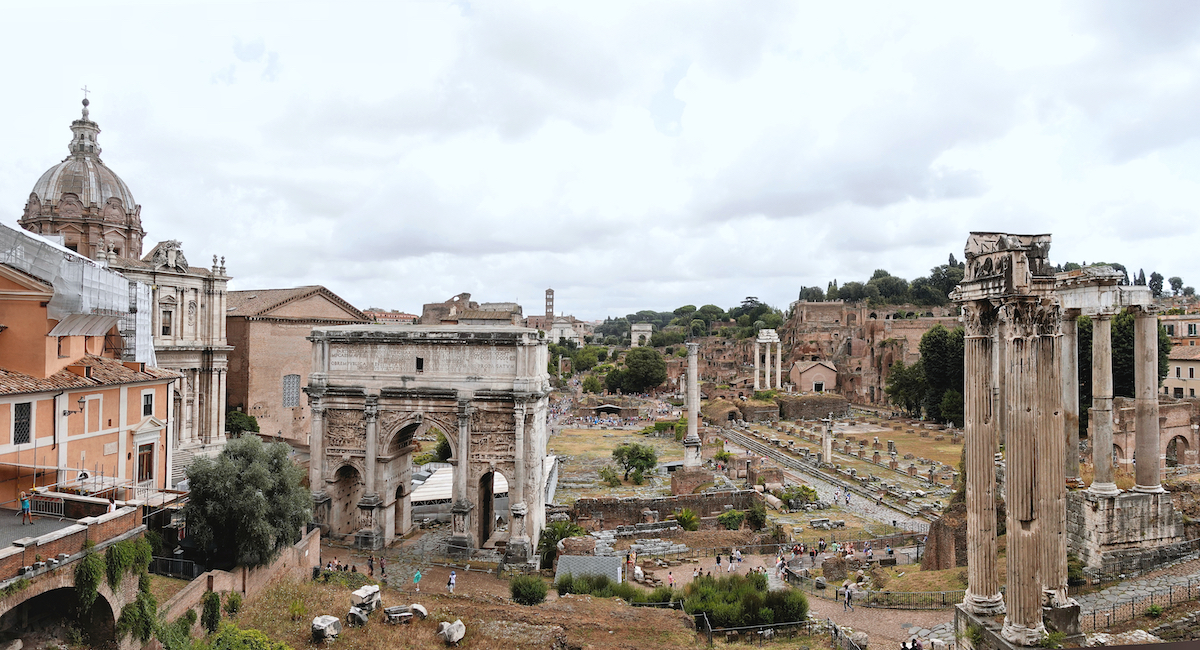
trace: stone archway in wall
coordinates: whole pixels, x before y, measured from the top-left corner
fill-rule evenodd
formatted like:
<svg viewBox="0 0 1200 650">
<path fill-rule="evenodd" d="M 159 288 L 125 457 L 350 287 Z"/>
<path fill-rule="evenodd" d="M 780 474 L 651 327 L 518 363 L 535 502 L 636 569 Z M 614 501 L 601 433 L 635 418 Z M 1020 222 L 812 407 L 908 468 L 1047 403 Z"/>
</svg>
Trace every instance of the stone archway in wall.
<svg viewBox="0 0 1200 650">
<path fill-rule="evenodd" d="M 1165 462 L 1167 467 L 1174 467 L 1186 464 L 1188 448 L 1188 443 L 1185 437 L 1177 435 L 1171 438 L 1166 447 Z"/>
<path fill-rule="evenodd" d="M 377 525 L 383 534 L 385 543 L 409 533 L 412 528 L 411 501 L 412 458 L 418 447 L 416 439 L 424 437 L 434 431 L 441 432 L 449 444 L 451 451 L 450 461 L 454 463 L 457 455 L 455 430 L 451 426 L 457 414 L 422 410 L 405 410 L 403 405 L 390 405 L 380 416 L 380 451 L 377 458 L 377 483 L 382 502 Z"/>
<path fill-rule="evenodd" d="M 1123 451 L 1119 445 L 1113 444 L 1113 463 L 1115 467 L 1119 467 L 1125 462 L 1124 457 Z"/>
<path fill-rule="evenodd" d="M 86 646 L 96 648 L 111 648 L 117 646 L 115 626 L 117 616 L 103 587 L 99 590 L 89 611 L 79 615 L 79 603 L 75 586 L 66 586 L 49 590 L 31 597 L 13 606 L 0 617 L 0 638 L 15 638 L 40 633 L 53 633 L 55 629 L 64 631 L 68 627 L 74 627 L 81 632 Z"/>
<path fill-rule="evenodd" d="M 366 492 L 366 484 L 361 471 L 353 463 L 345 463 L 334 472 L 334 481 L 331 494 L 334 511 L 332 514 L 331 531 L 334 535 L 349 535 L 355 533 L 359 527 L 358 504 Z"/>
</svg>

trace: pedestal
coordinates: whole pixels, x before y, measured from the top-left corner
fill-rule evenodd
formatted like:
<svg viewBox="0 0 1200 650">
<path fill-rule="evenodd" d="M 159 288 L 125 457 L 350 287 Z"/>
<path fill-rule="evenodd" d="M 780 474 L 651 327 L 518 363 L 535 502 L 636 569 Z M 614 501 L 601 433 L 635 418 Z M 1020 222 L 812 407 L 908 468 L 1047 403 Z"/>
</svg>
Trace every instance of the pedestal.
<svg viewBox="0 0 1200 650">
<path fill-rule="evenodd" d="M 378 524 L 378 513 L 382 503 L 377 495 L 366 495 L 357 505 L 359 511 L 360 527 L 354 538 L 355 548 L 363 550 L 378 550 L 383 548 L 384 536 Z"/>
<path fill-rule="evenodd" d="M 451 557 L 462 558 L 469 558 L 472 552 L 477 546 L 474 536 L 471 531 L 471 512 L 475 506 L 470 502 L 465 500 L 460 500 L 453 505 L 451 509 L 453 533 L 448 543 L 448 553 Z"/>
<path fill-rule="evenodd" d="M 313 505 L 313 519 L 315 524 L 319 526 L 322 537 L 328 537 L 330 533 L 330 520 L 332 509 L 332 504 L 331 497 L 326 493 L 322 491 L 312 493 Z"/>
</svg>

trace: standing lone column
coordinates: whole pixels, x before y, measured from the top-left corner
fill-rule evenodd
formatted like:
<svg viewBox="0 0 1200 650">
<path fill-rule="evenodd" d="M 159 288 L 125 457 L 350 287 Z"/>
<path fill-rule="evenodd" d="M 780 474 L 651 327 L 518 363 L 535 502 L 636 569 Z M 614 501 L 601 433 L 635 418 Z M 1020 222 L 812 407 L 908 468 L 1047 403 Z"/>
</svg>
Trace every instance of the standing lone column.
<svg viewBox="0 0 1200 650">
<path fill-rule="evenodd" d="M 1062 346 L 1057 306 L 1047 301 L 1038 307 L 1043 317 L 1037 320 L 1037 336 L 1032 341 L 1036 347 L 1038 373 L 1035 409 L 1037 415 L 1036 446 L 1036 500 L 1040 556 L 1040 575 L 1042 587 L 1054 607 L 1069 605 L 1067 594 L 1066 483 L 1066 441 L 1062 403 Z"/>
<path fill-rule="evenodd" d="M 688 416 L 687 438 L 698 437 L 698 424 L 700 417 L 699 407 L 700 395 L 698 376 L 698 353 L 699 345 L 695 343 L 686 343 L 688 357 L 687 386 Z"/>
<path fill-rule="evenodd" d="M 760 381 L 761 376 L 760 363 L 760 347 L 757 338 L 754 343 L 754 365 L 755 369 L 754 380 L 754 390 L 758 392 L 761 388 Z"/>
<path fill-rule="evenodd" d="M 997 423 L 992 407 L 993 331 L 995 327 L 995 313 L 986 301 L 968 304 L 964 309 L 966 331 L 964 357 L 966 501 L 967 505 L 967 559 L 968 585 L 963 602 L 964 607 L 977 615 L 990 616 L 1004 613 L 1005 608 L 996 570 L 997 558 L 994 449 Z"/>
<path fill-rule="evenodd" d="M 775 388 L 782 391 L 781 357 L 781 342 L 776 342 L 775 347 L 776 351 L 775 364 L 776 381 Z"/>
<path fill-rule="evenodd" d="M 1098 314 L 1093 320 L 1092 362 L 1093 366 L 1093 405 L 1089 414 L 1091 425 L 1094 472 L 1094 480 L 1088 491 L 1101 496 L 1115 496 L 1121 492 L 1114 483 L 1113 462 L 1113 425 L 1112 412 L 1113 390 L 1111 334 L 1111 314 Z"/>
<path fill-rule="evenodd" d="M 1078 335 L 1077 326 L 1078 310 L 1069 310 L 1064 313 L 1062 324 L 1061 363 L 1061 376 L 1064 437 L 1066 443 L 1064 464 L 1065 482 L 1068 486 L 1075 487 L 1081 486 L 1079 455 L 1079 403 L 1078 380 Z"/>
<path fill-rule="evenodd" d="M 1149 493 L 1164 493 L 1160 478 L 1160 440 L 1158 394 L 1158 319 L 1153 313 L 1144 308 L 1135 314 L 1135 346 L 1134 353 L 1135 375 L 1135 392 L 1136 458 L 1134 491 Z"/>
</svg>

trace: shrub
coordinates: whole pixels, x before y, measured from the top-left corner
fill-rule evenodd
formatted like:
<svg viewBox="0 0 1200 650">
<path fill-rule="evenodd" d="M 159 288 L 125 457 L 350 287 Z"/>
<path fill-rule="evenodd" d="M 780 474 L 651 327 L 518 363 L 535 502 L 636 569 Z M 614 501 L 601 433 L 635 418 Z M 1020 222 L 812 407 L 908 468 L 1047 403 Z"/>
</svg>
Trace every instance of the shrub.
<svg viewBox="0 0 1200 650">
<path fill-rule="evenodd" d="M 289 615 L 292 621 L 297 621 L 303 619 L 307 612 L 306 605 L 302 599 L 297 598 L 291 601 L 289 605 Z"/>
<path fill-rule="evenodd" d="M 154 633 L 157 622 L 157 602 L 153 595 L 146 591 L 139 591 L 135 601 L 124 606 L 121 611 L 116 626 L 119 638 L 131 633 L 143 643 L 148 642 Z"/>
<path fill-rule="evenodd" d="M 1066 638 L 1066 633 L 1061 631 L 1051 631 L 1044 635 L 1040 641 L 1041 647 L 1048 648 L 1062 648 Z"/>
<path fill-rule="evenodd" d="M 766 576 L 762 574 L 751 574 L 746 576 L 736 575 L 715 578 L 711 577 L 702 577 L 692 581 L 684 591 L 685 600 L 684 607 L 689 614 L 706 613 L 714 627 L 731 627 L 803 620 L 807 617 L 808 603 L 804 594 L 796 590 L 784 590 L 768 593 Z"/>
<path fill-rule="evenodd" d="M 235 591 L 229 593 L 225 600 L 224 609 L 227 615 L 230 617 L 235 617 L 242 605 L 243 599 L 241 594 Z"/>
<path fill-rule="evenodd" d="M 633 470 L 630 476 L 631 480 L 634 485 L 642 485 L 645 481 L 644 477 L 643 472 L 640 468 Z"/>
<path fill-rule="evenodd" d="M 738 530 L 741 526 L 745 518 L 745 514 L 737 509 L 727 511 L 720 515 L 717 519 L 719 523 L 729 530 Z"/>
<path fill-rule="evenodd" d="M 567 574 L 560 577 L 554 586 L 560 596 L 571 593 L 591 595 L 600 598 L 620 598 L 628 602 L 647 602 L 647 592 L 628 583 L 615 583 L 607 576 L 588 574 L 577 577 Z M 658 588 L 667 590 L 669 599 L 670 589 L 665 587 Z"/>
<path fill-rule="evenodd" d="M 615 468 L 611 466 L 605 466 L 599 470 L 600 479 L 610 487 L 619 487 L 621 484 L 621 479 Z"/>
<path fill-rule="evenodd" d="M 315 581 L 331 584 L 339 585 L 351 590 L 355 590 L 363 586 L 370 584 L 377 584 L 377 582 L 363 573 L 338 571 L 322 570 Z"/>
<path fill-rule="evenodd" d="M 683 530 L 688 531 L 694 531 L 699 529 L 699 517 L 695 511 L 686 508 L 676 515 L 676 521 Z"/>
<path fill-rule="evenodd" d="M 749 510 L 746 515 L 746 522 L 749 526 L 751 530 L 760 530 L 766 526 L 767 522 L 767 513 L 764 503 L 756 498 L 753 502 Z"/>
<path fill-rule="evenodd" d="M 513 578 L 510 582 L 510 594 L 514 601 L 523 605 L 536 605 L 544 601 L 548 589 L 546 584 L 539 576 L 531 575 L 521 575 Z"/>
<path fill-rule="evenodd" d="M 1152 605 L 1147 607 L 1144 613 L 1148 617 L 1153 618 L 1157 618 L 1161 616 L 1163 612 L 1163 608 L 1158 605 Z"/>
<path fill-rule="evenodd" d="M 210 634 L 215 632 L 218 628 L 221 619 L 220 606 L 220 597 L 216 592 L 208 591 L 202 598 L 202 610 L 201 619 L 202 625 Z"/>
</svg>

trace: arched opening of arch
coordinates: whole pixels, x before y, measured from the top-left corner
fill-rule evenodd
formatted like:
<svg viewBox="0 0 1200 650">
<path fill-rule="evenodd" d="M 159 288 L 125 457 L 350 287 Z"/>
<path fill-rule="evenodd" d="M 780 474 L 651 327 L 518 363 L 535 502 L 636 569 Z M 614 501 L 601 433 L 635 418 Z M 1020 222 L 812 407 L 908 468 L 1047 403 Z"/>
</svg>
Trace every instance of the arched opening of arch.
<svg viewBox="0 0 1200 650">
<path fill-rule="evenodd" d="M 481 476 L 478 487 L 478 500 L 476 504 L 478 515 L 478 537 L 480 545 L 485 548 L 493 547 L 500 541 L 499 534 L 495 540 L 491 539 L 499 526 L 507 523 L 508 497 L 508 480 L 496 470 L 491 470 Z"/>
<path fill-rule="evenodd" d="M 1182 436 L 1174 436 L 1169 442 L 1166 449 L 1165 460 L 1167 467 L 1175 467 L 1186 463 L 1186 457 L 1188 449 L 1188 441 Z"/>
<path fill-rule="evenodd" d="M 21 638 L 26 646 L 35 643 L 39 647 L 46 645 L 74 646 L 80 639 L 86 647 L 116 647 L 115 621 L 116 617 L 108 600 L 102 595 L 97 595 L 88 612 L 80 613 L 76 589 L 72 586 L 50 590 L 21 602 L 0 617 L 0 638 L 7 639 Z"/>
<path fill-rule="evenodd" d="M 1124 463 L 1124 456 L 1123 451 L 1119 445 L 1113 444 L 1113 460 L 1114 466 L 1118 466 L 1118 467 Z"/>
<path fill-rule="evenodd" d="M 341 466 L 336 472 L 332 498 L 335 509 L 332 526 L 334 535 L 348 535 L 356 532 L 358 519 L 357 504 L 361 501 L 366 489 L 365 481 L 357 468 L 349 464 Z"/>
</svg>

